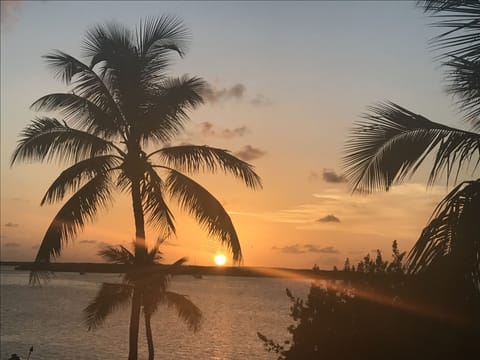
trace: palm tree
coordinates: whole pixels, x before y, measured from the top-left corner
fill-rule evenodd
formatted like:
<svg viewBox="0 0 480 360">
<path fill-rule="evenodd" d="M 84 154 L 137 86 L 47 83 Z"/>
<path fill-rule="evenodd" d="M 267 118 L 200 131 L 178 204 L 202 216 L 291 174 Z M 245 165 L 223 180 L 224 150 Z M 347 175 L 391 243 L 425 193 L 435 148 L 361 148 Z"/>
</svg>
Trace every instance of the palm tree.
<svg viewBox="0 0 480 360">
<path fill-rule="evenodd" d="M 170 280 L 168 273 L 169 267 L 161 268 L 157 266 L 162 257 L 157 245 L 148 252 L 145 263 L 140 269 L 135 263 L 135 255 L 123 246 L 116 247 L 108 246 L 99 253 L 107 262 L 128 266 L 128 270 L 123 276 L 122 283 L 103 283 L 96 296 L 84 311 L 86 324 L 89 330 L 95 329 L 101 325 L 108 315 L 120 307 L 130 302 L 134 289 L 138 289 L 141 294 L 149 356 L 149 360 L 154 360 L 154 348 L 151 324 L 151 318 L 160 304 L 175 308 L 179 317 L 184 320 L 190 329 L 194 331 L 198 331 L 201 321 L 202 315 L 200 310 L 187 296 L 166 290 Z M 184 263 L 187 259 L 183 258 L 169 266 L 176 267 Z"/>
<path fill-rule="evenodd" d="M 432 185 L 441 177 L 458 182 L 459 177 L 470 173 L 475 178 L 480 158 L 480 3 L 455 0 L 425 0 L 418 3 L 438 21 L 435 25 L 446 28 L 446 32 L 433 39 L 433 44 L 445 53 L 438 57 L 447 69 L 448 91 L 456 97 L 458 105 L 465 115 L 465 125 L 461 128 L 450 127 L 430 120 L 392 102 L 380 103 L 370 107 L 363 120 L 357 122 L 345 147 L 344 165 L 345 173 L 355 191 L 367 193 L 378 190 L 388 190 L 392 185 L 400 183 L 410 176 L 430 157 L 434 161 L 427 184 Z M 455 280 L 465 282 L 478 293 L 480 289 L 480 178 L 457 184 L 439 204 L 408 257 L 408 267 L 411 274 L 442 268 L 454 274 Z M 473 170 L 468 166 L 475 163 Z"/>
<path fill-rule="evenodd" d="M 177 78 L 167 77 L 172 52 L 183 56 L 188 32 L 181 21 L 173 17 L 164 16 L 141 21 L 135 33 L 119 24 L 113 23 L 95 27 L 87 32 L 83 47 L 89 65 L 61 51 L 54 51 L 45 56 L 47 63 L 61 80 L 71 87 L 71 92 L 49 94 L 32 103 L 32 109 L 39 111 L 53 111 L 62 116 L 61 120 L 49 117 L 39 117 L 24 129 L 11 160 L 12 165 L 21 161 L 57 161 L 68 166 L 52 184 L 41 201 L 42 205 L 62 201 L 68 193 L 73 193 L 60 209 L 47 230 L 35 259 L 36 263 L 47 263 L 60 254 L 62 249 L 100 210 L 108 207 L 113 199 L 113 191 L 117 189 L 131 196 L 135 225 L 135 264 L 142 265 L 146 262 L 145 229 L 146 222 L 158 231 L 163 239 L 175 233 L 174 217 L 167 204 L 167 197 L 178 202 L 179 206 L 193 216 L 206 231 L 229 249 L 236 264 L 242 260 L 241 246 L 231 219 L 219 201 L 206 189 L 185 174 L 223 171 L 241 180 L 248 188 L 261 188 L 261 181 L 251 165 L 235 157 L 227 150 L 204 146 L 185 145 L 169 146 L 170 142 L 181 132 L 189 119 L 188 112 L 201 104 L 205 82 L 197 77 L 184 76 Z M 136 359 L 141 300 L 140 291 L 133 289 L 129 344 L 129 360 Z"/>
</svg>

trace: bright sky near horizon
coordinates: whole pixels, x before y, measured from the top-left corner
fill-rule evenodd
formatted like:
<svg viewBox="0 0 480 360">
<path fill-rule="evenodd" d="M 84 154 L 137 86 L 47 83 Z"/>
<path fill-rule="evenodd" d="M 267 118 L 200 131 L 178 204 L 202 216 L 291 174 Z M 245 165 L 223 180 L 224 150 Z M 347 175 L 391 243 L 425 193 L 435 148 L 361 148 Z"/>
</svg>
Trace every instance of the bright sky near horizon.
<svg viewBox="0 0 480 360">
<path fill-rule="evenodd" d="M 225 148 L 252 163 L 263 180 L 264 190 L 251 192 L 238 182 L 221 174 L 198 177 L 199 181 L 222 201 L 237 228 L 246 266 L 310 267 L 315 263 L 325 270 L 342 264 L 347 256 L 354 264 L 368 252 L 379 248 L 389 257 L 392 240 L 397 239 L 403 251 L 410 248 L 427 222 L 434 206 L 448 189 L 441 185 L 426 189 L 424 172 L 389 192 L 367 196 L 351 195 L 341 175 L 342 148 L 352 124 L 371 103 L 388 99 L 438 122 L 455 125 L 459 118 L 444 90 L 443 74 L 428 47 L 428 41 L 436 32 L 428 25 L 431 21 L 411 2 L 230 2 L 202 2 L 2 1 L 1 58 L 1 260 L 32 260 L 50 222 L 61 205 L 39 206 L 40 199 L 62 168 L 54 164 L 22 164 L 9 168 L 10 158 L 21 130 L 37 115 L 28 108 L 32 102 L 46 94 L 68 90 L 54 78 L 40 57 L 54 48 L 79 57 L 85 32 L 94 25 L 114 20 L 133 28 L 143 17 L 170 14 L 181 17 L 193 35 L 186 57 L 175 62 L 171 69 L 171 75 L 192 74 L 206 79 L 213 90 L 205 105 L 191 114 L 192 121 L 183 137 L 177 140 Z M 129 244 L 134 238 L 133 215 L 128 197 L 119 193 L 110 211 L 104 212 L 67 247 L 58 261 L 101 261 L 95 254 L 103 244 Z M 193 222 L 174 208 L 179 232 L 177 238 L 169 239 L 163 248 L 167 262 L 186 255 L 192 264 L 212 265 L 215 254 L 224 250 Z M 150 230 L 147 234 L 150 241 L 156 240 L 156 234 Z"/>
</svg>

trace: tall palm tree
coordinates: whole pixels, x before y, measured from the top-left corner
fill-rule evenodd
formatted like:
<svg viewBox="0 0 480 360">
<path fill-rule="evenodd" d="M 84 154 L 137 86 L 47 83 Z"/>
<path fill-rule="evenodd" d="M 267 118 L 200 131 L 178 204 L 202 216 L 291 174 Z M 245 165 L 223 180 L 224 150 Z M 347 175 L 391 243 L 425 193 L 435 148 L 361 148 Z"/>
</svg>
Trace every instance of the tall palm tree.
<svg viewBox="0 0 480 360">
<path fill-rule="evenodd" d="M 83 47 L 89 65 L 61 51 L 54 51 L 45 56 L 47 63 L 61 80 L 71 87 L 71 92 L 49 94 L 33 102 L 32 109 L 39 111 L 53 111 L 62 116 L 61 120 L 49 117 L 39 117 L 24 129 L 12 157 L 12 165 L 21 161 L 56 161 L 69 166 L 52 184 L 41 201 L 42 205 L 64 200 L 67 193 L 73 193 L 59 211 L 48 228 L 36 256 L 36 262 L 47 262 L 60 255 L 62 248 L 103 208 L 107 208 L 113 199 L 112 192 L 116 189 L 131 195 L 135 226 L 135 264 L 143 264 L 147 257 L 145 242 L 145 222 L 159 231 L 162 238 L 175 234 L 174 216 L 167 205 L 166 197 L 177 201 L 181 208 L 194 217 L 200 225 L 229 249 L 237 263 L 242 259 L 241 247 L 231 219 L 219 201 L 207 190 L 187 175 L 204 171 L 229 173 L 253 189 L 261 187 L 261 181 L 251 165 L 235 157 L 227 150 L 204 146 L 185 145 L 169 146 L 170 142 L 181 132 L 189 119 L 188 112 L 201 104 L 205 82 L 197 77 L 184 76 L 177 78 L 167 77 L 167 70 L 173 53 L 183 56 L 185 42 L 190 35 L 181 21 L 173 17 L 164 16 L 141 21 L 135 32 L 117 23 L 97 26 L 87 32 Z M 129 360 L 136 360 L 141 298 L 140 293 L 134 288 L 132 299 Z"/>
<path fill-rule="evenodd" d="M 157 245 L 148 252 L 145 263 L 140 269 L 135 264 L 135 255 L 123 246 L 116 247 L 108 246 L 99 253 L 107 262 L 128 266 L 128 270 L 123 276 L 122 283 L 103 283 L 96 296 L 84 310 L 85 320 L 89 330 L 93 330 L 101 325 L 108 315 L 120 307 L 129 303 L 135 288 L 140 289 L 148 349 L 149 360 L 154 360 L 154 348 L 151 324 L 151 318 L 160 304 L 175 308 L 179 317 L 184 320 L 190 329 L 194 331 L 198 331 L 201 321 L 202 315 L 200 310 L 187 296 L 166 290 L 170 280 L 167 265 L 162 268 L 157 266 L 162 257 Z M 175 267 L 184 263 L 186 259 L 182 258 L 170 266 Z"/>
<path fill-rule="evenodd" d="M 433 161 L 428 182 L 431 186 L 441 177 L 457 182 L 460 177 L 471 175 L 475 180 L 460 182 L 439 204 L 408 257 L 409 272 L 413 273 L 442 268 L 456 274 L 455 279 L 466 283 L 478 293 L 480 288 L 480 179 L 475 179 L 480 161 L 480 2 L 453 0 L 428 0 L 417 2 L 438 21 L 434 25 L 448 29 L 433 40 L 433 45 L 444 52 L 438 58 L 447 69 L 448 91 L 456 97 L 458 105 L 465 115 L 466 122 L 462 128 L 456 128 L 437 123 L 392 102 L 380 103 L 370 107 L 363 120 L 357 122 L 345 147 L 344 166 L 345 172 L 355 191 L 366 192 L 389 189 L 392 185 L 400 183 L 410 176 L 430 157 Z"/>
</svg>

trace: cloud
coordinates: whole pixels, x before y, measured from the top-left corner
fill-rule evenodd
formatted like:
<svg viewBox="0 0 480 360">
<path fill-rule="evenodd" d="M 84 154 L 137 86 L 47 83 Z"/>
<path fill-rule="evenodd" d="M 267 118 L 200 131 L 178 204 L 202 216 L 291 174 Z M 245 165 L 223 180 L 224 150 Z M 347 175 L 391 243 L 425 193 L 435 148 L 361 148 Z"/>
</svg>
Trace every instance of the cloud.
<svg viewBox="0 0 480 360">
<path fill-rule="evenodd" d="M 203 95 L 204 99 L 208 102 L 213 104 L 217 103 L 221 101 L 233 99 L 239 100 L 243 98 L 246 88 L 243 84 L 239 83 L 235 84 L 229 88 L 223 88 L 219 89 L 214 87 L 211 83 L 207 83 Z"/>
<path fill-rule="evenodd" d="M 250 145 L 246 145 L 243 149 L 233 154 L 236 156 L 241 159 L 245 161 L 250 161 L 258 159 L 262 157 L 267 153 L 259 148 L 255 148 Z"/>
<path fill-rule="evenodd" d="M 337 217 L 331 214 L 329 214 L 317 220 L 319 222 L 335 222 L 340 223 L 340 219 Z"/>
<path fill-rule="evenodd" d="M 309 244 L 305 244 L 304 247 L 309 252 L 317 253 L 334 254 L 339 253 L 339 252 L 335 247 L 331 246 L 320 248 L 314 245 Z"/>
<path fill-rule="evenodd" d="M 403 247 L 410 247 L 427 222 L 433 210 L 432 201 L 437 203 L 448 193 L 444 185 L 431 186 L 426 192 L 426 185 L 422 183 L 409 183 L 393 187 L 389 192 L 380 192 L 366 196 L 351 195 L 341 186 L 326 186 L 314 193 L 311 200 L 284 208 L 275 207 L 264 211 L 242 211 L 233 208 L 228 211 L 230 215 L 253 217 L 265 222 L 275 224 L 288 224 L 296 229 L 311 232 L 315 231 L 324 236 L 351 238 L 373 239 L 386 241 L 387 250 L 393 238 L 397 239 Z M 333 214 L 340 219 L 341 223 L 328 223 L 316 221 L 321 217 L 329 214 Z"/>
<path fill-rule="evenodd" d="M 78 242 L 81 244 L 94 244 L 98 242 L 95 240 L 82 240 Z"/>
<path fill-rule="evenodd" d="M 347 182 L 347 180 L 344 175 L 339 175 L 334 171 L 330 169 L 323 169 L 322 176 L 324 181 L 328 182 L 329 183 L 343 183 Z"/>
<path fill-rule="evenodd" d="M 269 106 L 273 104 L 273 103 L 270 99 L 265 96 L 261 94 L 257 94 L 250 102 L 252 105 L 257 106 Z"/>
<path fill-rule="evenodd" d="M 9 222 L 5 224 L 5 227 L 15 227 L 13 228 L 19 227 L 19 224 L 10 222 Z"/>
<path fill-rule="evenodd" d="M 212 123 L 206 121 L 199 124 L 200 129 L 200 133 L 204 136 L 215 136 L 216 134 L 216 132 Z"/>
<path fill-rule="evenodd" d="M 321 247 L 311 244 L 304 244 L 302 245 L 298 244 L 293 245 L 288 245 L 280 248 L 275 246 L 272 247 L 272 250 L 277 250 L 283 253 L 294 254 L 316 253 L 331 254 L 336 254 L 340 252 L 333 246 Z"/>
<path fill-rule="evenodd" d="M 5 247 L 14 248 L 22 246 L 19 243 L 15 242 L 8 242 L 3 244 L 4 246 Z"/>
<path fill-rule="evenodd" d="M 286 253 L 295 254 L 304 253 L 304 251 L 302 251 L 302 249 L 300 245 L 296 244 L 297 245 L 293 245 L 285 246 L 280 248 L 275 246 L 272 247 L 272 250 L 277 250 L 281 252 Z"/>
<path fill-rule="evenodd" d="M 223 129 L 218 128 L 210 122 L 206 121 L 199 124 L 200 130 L 201 135 L 208 137 L 208 136 L 215 137 L 219 137 L 229 139 L 237 137 L 242 137 L 250 131 L 247 126 L 243 126 L 232 129 L 227 128 Z"/>
<path fill-rule="evenodd" d="M 246 126 L 242 126 L 237 128 L 231 129 L 226 129 L 222 130 L 221 135 L 222 137 L 227 138 L 240 137 L 245 135 L 249 130 Z"/>
</svg>

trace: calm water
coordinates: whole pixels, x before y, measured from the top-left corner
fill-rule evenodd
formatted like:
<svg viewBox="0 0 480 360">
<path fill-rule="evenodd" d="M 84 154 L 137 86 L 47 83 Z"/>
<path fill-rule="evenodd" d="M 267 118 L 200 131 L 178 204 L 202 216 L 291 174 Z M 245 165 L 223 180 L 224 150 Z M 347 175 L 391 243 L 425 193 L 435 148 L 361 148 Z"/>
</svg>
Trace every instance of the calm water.
<svg viewBox="0 0 480 360">
<path fill-rule="evenodd" d="M 171 290 L 188 295 L 195 304 L 201 308 L 204 318 L 201 330 L 194 334 L 178 319 L 174 310 L 162 306 L 153 317 L 152 322 L 156 354 L 157 359 L 188 359 L 205 360 L 240 359 L 265 360 L 276 359 L 276 355 L 266 352 L 256 334 L 259 331 L 277 340 L 287 339 L 286 327 L 292 323 L 289 313 L 290 302 L 284 292 L 287 287 L 297 295 L 305 297 L 310 283 L 284 279 L 228 277 L 213 276 L 196 279 L 190 276 L 176 276 L 172 282 Z M 104 281 L 112 282 L 117 281 L 119 275 L 60 273 L 47 285 L 41 288 L 28 286 L 28 273 L 15 271 L 10 267 L 2 267 L 0 272 L 1 322 L 0 326 L 1 344 L 1 360 L 8 359 L 11 353 L 16 353 L 24 359 L 31 345 L 35 348 L 30 360 L 47 359 L 51 360 L 60 359 L 126 359 L 128 351 L 128 334 L 129 312 L 128 308 L 121 309 L 108 318 L 102 328 L 89 333 L 82 322 L 82 310 L 95 295 L 100 283 Z M 145 359 L 147 355 L 145 335 L 141 324 L 139 343 L 139 359 Z"/>
</svg>

